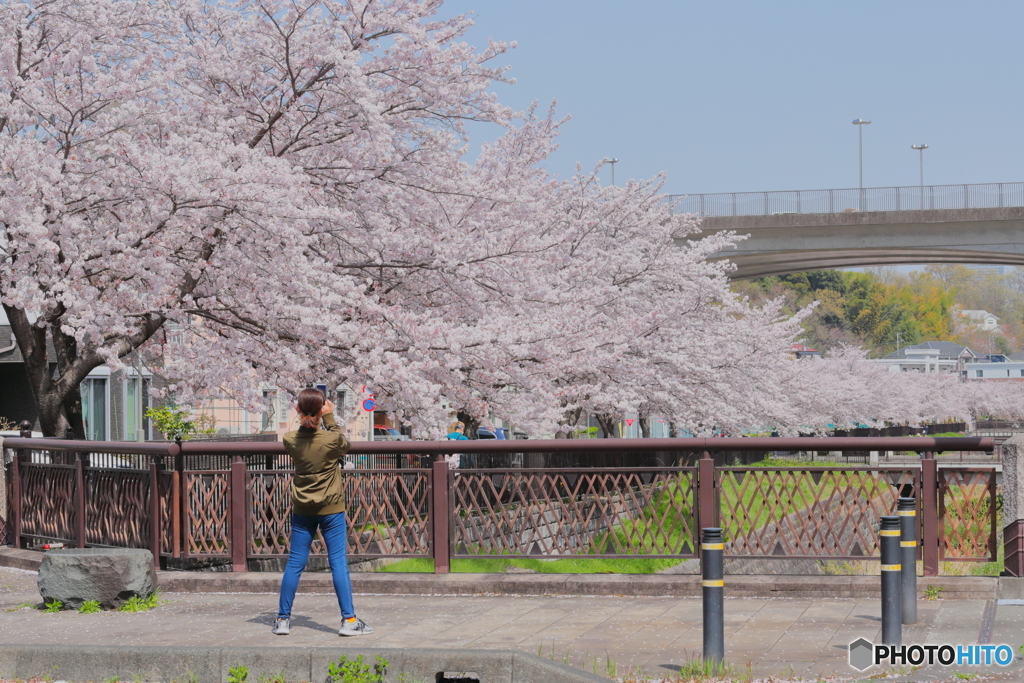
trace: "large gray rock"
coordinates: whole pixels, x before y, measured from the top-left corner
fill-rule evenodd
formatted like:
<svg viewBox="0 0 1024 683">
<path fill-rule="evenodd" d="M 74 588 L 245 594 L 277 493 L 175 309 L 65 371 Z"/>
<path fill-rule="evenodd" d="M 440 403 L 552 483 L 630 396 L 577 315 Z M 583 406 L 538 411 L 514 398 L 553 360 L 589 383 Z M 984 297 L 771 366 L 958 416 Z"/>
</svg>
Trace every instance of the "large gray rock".
<svg viewBox="0 0 1024 683">
<path fill-rule="evenodd" d="M 147 597 L 157 588 L 156 576 L 151 551 L 143 549 L 106 548 L 86 548 L 82 549 L 63 549 L 47 551 L 43 556 L 38 575 L 38 587 L 45 603 L 59 599 L 66 608 L 78 609 L 87 600 L 99 601 L 104 608 L 111 609 L 118 607 L 133 596 Z"/>
</svg>

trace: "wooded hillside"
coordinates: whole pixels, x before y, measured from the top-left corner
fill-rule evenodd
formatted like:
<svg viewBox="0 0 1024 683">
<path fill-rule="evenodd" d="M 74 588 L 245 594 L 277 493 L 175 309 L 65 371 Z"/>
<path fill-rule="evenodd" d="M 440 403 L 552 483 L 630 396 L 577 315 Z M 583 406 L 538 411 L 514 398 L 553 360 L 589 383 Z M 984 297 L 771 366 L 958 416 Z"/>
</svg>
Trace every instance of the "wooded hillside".
<svg viewBox="0 0 1024 683">
<path fill-rule="evenodd" d="M 736 282 L 731 286 L 756 302 L 783 296 L 788 311 L 795 311 L 814 301 L 820 302 L 815 311 L 804 323 L 807 344 L 825 352 L 843 343 L 862 346 L 878 357 L 895 351 L 898 347 L 933 340 L 958 342 L 979 353 L 1014 353 L 1024 347 L 1024 269 L 1008 268 L 1001 274 L 994 270 L 977 270 L 959 265 L 938 265 L 904 275 L 891 268 L 871 269 L 867 272 L 815 271 Z M 980 309 L 998 316 L 1000 328 L 994 331 L 980 330 L 958 311 Z"/>
</svg>

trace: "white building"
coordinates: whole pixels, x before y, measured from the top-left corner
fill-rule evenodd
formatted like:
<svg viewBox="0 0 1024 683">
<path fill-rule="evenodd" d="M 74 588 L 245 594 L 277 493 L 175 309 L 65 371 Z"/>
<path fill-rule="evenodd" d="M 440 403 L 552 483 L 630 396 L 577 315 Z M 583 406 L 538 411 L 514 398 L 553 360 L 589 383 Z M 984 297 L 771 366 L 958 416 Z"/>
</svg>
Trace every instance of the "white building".
<svg viewBox="0 0 1024 683">
<path fill-rule="evenodd" d="M 1024 379 L 1024 360 L 1010 360 L 1005 356 L 997 354 L 991 354 L 988 361 L 979 358 L 979 362 L 965 363 L 965 370 L 967 379 L 972 380 L 982 379 L 987 380 L 1003 380 L 1012 379 L 1019 380 Z"/>
<path fill-rule="evenodd" d="M 962 309 L 955 312 L 956 320 L 959 324 L 966 325 L 982 331 L 994 331 L 999 329 L 998 317 L 984 310 L 978 309 Z"/>
<path fill-rule="evenodd" d="M 876 361 L 887 366 L 889 372 L 955 373 L 963 377 L 965 364 L 977 360 L 977 356 L 968 347 L 951 342 L 937 342 L 933 341 L 903 348 Z"/>
</svg>

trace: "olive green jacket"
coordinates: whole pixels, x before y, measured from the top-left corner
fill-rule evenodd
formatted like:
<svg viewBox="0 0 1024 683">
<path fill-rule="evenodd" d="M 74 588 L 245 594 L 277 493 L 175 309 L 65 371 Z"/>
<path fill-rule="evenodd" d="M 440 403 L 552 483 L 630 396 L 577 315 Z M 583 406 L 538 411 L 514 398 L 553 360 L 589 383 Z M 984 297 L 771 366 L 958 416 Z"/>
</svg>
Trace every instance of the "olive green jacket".
<svg viewBox="0 0 1024 683">
<path fill-rule="evenodd" d="M 327 515 L 345 511 L 344 484 L 338 464 L 351 446 L 334 420 L 334 415 L 329 413 L 323 416 L 324 429 L 314 429 L 303 427 L 284 435 L 283 440 L 286 451 L 293 460 L 295 473 L 292 484 L 293 513 L 306 516 Z"/>
</svg>

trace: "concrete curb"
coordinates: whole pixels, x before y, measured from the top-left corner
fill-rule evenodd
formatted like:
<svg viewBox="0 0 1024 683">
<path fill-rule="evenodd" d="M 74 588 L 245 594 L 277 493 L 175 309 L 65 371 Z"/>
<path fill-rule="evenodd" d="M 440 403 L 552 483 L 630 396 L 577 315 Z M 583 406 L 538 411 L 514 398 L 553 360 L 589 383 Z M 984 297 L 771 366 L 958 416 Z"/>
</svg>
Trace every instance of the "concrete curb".
<svg viewBox="0 0 1024 683">
<path fill-rule="evenodd" d="M 698 597 L 702 594 L 699 575 L 549 574 L 459 574 L 371 573 L 353 572 L 351 576 L 354 593 L 360 594 L 413 595 L 598 595 L 640 597 Z M 881 581 L 876 576 L 762 575 L 726 575 L 726 597 L 827 599 L 832 598 L 879 598 Z M 204 572 L 162 571 L 157 574 L 161 591 L 172 593 L 278 593 L 282 574 L 274 572 Z M 1005 577 L 942 576 L 919 578 L 920 597 L 930 585 L 940 590 L 941 599 L 975 599 L 1024 598 L 1024 579 Z M 0 565 L 37 571 L 43 553 L 28 550 L 0 549 Z M 333 593 L 331 575 L 325 572 L 305 572 L 298 591 L 305 593 Z"/>
<path fill-rule="evenodd" d="M 0 566 L 8 567 L 26 570 L 36 571 L 40 568 L 43 553 L 41 552 L 21 549 L 9 548 L 0 549 Z"/>
<path fill-rule="evenodd" d="M 467 595 L 599 595 L 641 597 L 699 597 L 702 593 L 700 576 L 675 575 L 463 574 L 432 575 L 426 574 L 352 573 L 353 591 L 360 594 Z M 849 598 L 875 598 L 880 596 L 880 582 L 878 576 L 726 575 L 726 588 L 728 597 Z M 158 583 L 165 592 L 277 593 L 282 576 L 277 573 L 159 572 Z M 942 599 L 996 599 L 999 581 L 994 577 L 930 577 L 919 581 L 922 598 L 928 585 L 940 588 Z M 305 573 L 298 591 L 308 593 L 332 593 L 333 585 L 328 573 Z"/>
<path fill-rule="evenodd" d="M 164 683 L 226 683 L 229 669 L 237 665 L 248 666 L 248 680 L 254 681 L 282 674 L 287 682 L 324 682 L 328 680 L 328 666 L 344 656 L 351 660 L 360 655 L 371 665 L 378 655 L 388 660 L 384 683 L 433 683 L 440 680 L 439 672 L 472 673 L 482 683 L 608 683 L 609 679 L 529 654 L 498 650 L 251 647 L 108 647 L 0 644 L 0 678 L 84 681 L 108 680 L 114 677 L 121 681 L 160 681 Z"/>
</svg>

